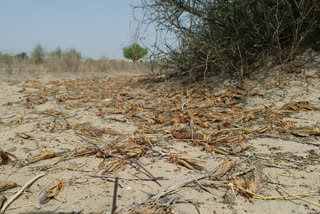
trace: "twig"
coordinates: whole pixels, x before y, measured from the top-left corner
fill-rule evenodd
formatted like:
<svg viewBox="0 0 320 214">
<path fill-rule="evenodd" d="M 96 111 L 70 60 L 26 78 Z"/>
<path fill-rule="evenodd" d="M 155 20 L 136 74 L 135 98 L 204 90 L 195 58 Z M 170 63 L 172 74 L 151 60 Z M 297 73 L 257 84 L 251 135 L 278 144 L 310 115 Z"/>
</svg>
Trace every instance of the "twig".
<svg viewBox="0 0 320 214">
<path fill-rule="evenodd" d="M 114 120 L 115 121 L 124 123 L 128 122 L 127 119 L 123 119 L 113 118 L 105 118 L 109 120 Z"/>
<path fill-rule="evenodd" d="M 184 110 L 184 106 L 188 103 L 189 103 L 189 100 L 188 100 L 182 104 L 181 107 L 181 112 L 185 111 Z"/>
<path fill-rule="evenodd" d="M 26 183 L 18 192 L 7 201 L 5 203 L 2 208 L 1 207 L 0 214 L 6 213 L 5 212 L 5 211 L 10 204 L 21 195 L 26 188 L 27 188 L 34 182 L 38 179 L 46 175 L 46 173 L 42 173 L 44 174 L 40 174 L 35 177 Z"/>
<path fill-rule="evenodd" d="M 163 180 L 167 180 L 163 177 L 159 177 L 149 178 L 124 178 L 111 176 L 103 175 L 87 175 L 90 177 L 107 178 L 105 179 L 115 179 L 117 178 L 121 180 L 135 181 L 139 180 L 138 181 L 140 180 L 141 181 L 148 181 Z"/>
<path fill-rule="evenodd" d="M 146 173 L 145 174 L 149 177 L 153 179 L 154 179 L 155 184 L 156 182 L 161 188 L 161 184 L 155 180 L 155 177 L 146 169 L 140 164 L 139 165 L 138 161 L 132 160 L 128 160 L 131 164 L 133 167 L 132 163 L 136 164 L 138 166 L 143 169 Z"/>
<path fill-rule="evenodd" d="M 0 208 L 1 208 L 3 204 L 4 204 L 7 199 L 4 195 L 0 195 Z"/>
<path fill-rule="evenodd" d="M 195 208 L 196 209 L 198 214 L 202 214 L 201 213 L 197 204 L 193 204 Z"/>
<path fill-rule="evenodd" d="M 320 193 L 319 192 L 319 190 L 315 190 L 313 191 L 300 193 L 294 194 L 289 194 L 281 196 L 267 196 L 267 197 L 260 195 L 257 194 L 243 188 L 237 185 L 234 185 L 234 187 L 238 188 L 240 190 L 249 194 L 257 197 L 264 200 L 270 200 L 283 199 L 293 197 L 298 197 L 299 199 L 303 199 L 297 196 L 304 196 L 308 194 Z M 318 204 L 314 204 L 313 202 L 307 201 L 305 202 L 311 203 L 314 205 L 319 206 Z"/>
<path fill-rule="evenodd" d="M 219 176 L 214 174 L 218 171 L 217 170 L 222 166 L 220 165 L 217 167 L 212 171 L 208 173 L 201 175 L 197 177 L 188 179 L 180 183 L 176 184 L 172 186 L 171 186 L 164 191 L 156 195 L 155 195 L 147 200 L 136 205 L 136 206 L 129 208 L 129 210 L 130 210 L 136 207 L 146 203 L 151 203 L 152 201 L 154 205 L 159 199 L 167 194 L 176 190 L 190 183 L 201 180 L 208 177 L 213 176 L 213 175 L 217 176 Z"/>
<path fill-rule="evenodd" d="M 255 155 L 255 152 L 252 153 L 245 158 L 246 159 L 240 160 L 237 162 L 235 163 L 238 165 L 241 163 L 246 161 L 251 158 Z"/>
<path fill-rule="evenodd" d="M 118 180 L 119 180 L 117 176 L 115 179 L 114 189 L 113 196 L 112 206 L 111 213 L 112 214 L 114 214 L 116 210 L 117 206 L 116 205 L 117 196 L 118 184 Z"/>
<path fill-rule="evenodd" d="M 232 186 L 248 194 L 264 200 L 270 200 L 283 199 L 291 197 L 304 196 L 309 194 L 320 193 L 320 190 L 314 190 L 309 192 L 305 192 L 294 194 L 290 194 L 279 196 L 264 196 L 257 194 L 245 189 L 238 185 L 235 184 Z M 230 187 L 230 184 L 223 184 L 212 182 L 210 183 L 213 185 L 214 185 L 226 187 Z M 317 204 L 316 205 L 317 207 Z"/>
<path fill-rule="evenodd" d="M 254 168 L 250 168 L 244 171 L 239 172 L 232 175 L 234 177 L 235 177 L 239 176 L 244 175 L 254 170 Z"/>
<path fill-rule="evenodd" d="M 27 204 L 29 205 L 24 205 L 15 207 L 11 207 L 6 210 L 11 210 L 23 208 L 28 207 L 36 206 L 36 204 Z"/>
<path fill-rule="evenodd" d="M 211 51 L 209 49 L 208 54 L 206 54 L 205 71 L 204 69 L 204 84 L 207 88 L 207 84 L 206 75 L 208 70 L 208 66 L 209 56 Z"/>
<path fill-rule="evenodd" d="M 277 187 L 281 189 L 288 194 L 288 197 L 293 197 L 303 201 L 311 204 L 315 206 L 320 207 L 320 204 L 316 203 L 300 197 L 294 194 L 292 194 L 284 188 L 278 185 L 276 185 Z M 274 182 L 272 178 L 265 173 L 264 174 L 273 182 Z M 320 190 L 316 191 L 319 192 L 319 191 Z"/>
<path fill-rule="evenodd" d="M 197 180 L 195 180 L 201 188 L 208 192 L 212 195 L 214 196 L 214 192 L 213 194 L 209 189 L 205 187 Z"/>
<path fill-rule="evenodd" d="M 72 170 L 76 171 L 89 172 L 94 172 L 94 170 L 82 169 L 65 166 L 55 165 L 53 166 L 48 166 L 51 168 L 58 168 Z"/>
<path fill-rule="evenodd" d="M 239 202 L 233 187 L 234 187 L 234 184 L 232 183 L 230 183 L 228 184 L 231 189 L 234 196 L 236 200 L 238 208 L 240 209 L 243 214 L 244 212 L 243 207 L 241 206 Z"/>
</svg>

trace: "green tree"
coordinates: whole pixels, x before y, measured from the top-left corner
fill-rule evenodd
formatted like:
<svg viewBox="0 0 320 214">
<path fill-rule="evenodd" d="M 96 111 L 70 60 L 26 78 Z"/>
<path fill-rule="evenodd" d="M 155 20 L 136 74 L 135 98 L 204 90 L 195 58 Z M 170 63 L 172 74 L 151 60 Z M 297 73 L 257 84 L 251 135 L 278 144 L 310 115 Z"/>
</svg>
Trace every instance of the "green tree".
<svg viewBox="0 0 320 214">
<path fill-rule="evenodd" d="M 59 58 L 62 56 L 62 49 L 59 47 L 58 46 L 55 50 L 50 53 L 50 56 L 60 57 Z"/>
<path fill-rule="evenodd" d="M 43 47 L 39 44 L 37 45 L 36 45 L 31 54 L 31 58 L 32 60 L 35 64 L 39 64 L 43 62 L 45 57 L 45 52 Z"/>
<path fill-rule="evenodd" d="M 138 44 L 137 45 L 136 43 L 124 48 L 123 49 L 123 56 L 128 59 L 130 59 L 134 61 L 138 60 L 142 58 L 147 55 L 148 52 L 147 49 L 146 49 L 142 47 Z"/>
<path fill-rule="evenodd" d="M 20 54 L 16 54 L 15 56 L 17 59 L 22 61 L 28 59 L 28 56 L 26 52 L 21 52 Z"/>
</svg>

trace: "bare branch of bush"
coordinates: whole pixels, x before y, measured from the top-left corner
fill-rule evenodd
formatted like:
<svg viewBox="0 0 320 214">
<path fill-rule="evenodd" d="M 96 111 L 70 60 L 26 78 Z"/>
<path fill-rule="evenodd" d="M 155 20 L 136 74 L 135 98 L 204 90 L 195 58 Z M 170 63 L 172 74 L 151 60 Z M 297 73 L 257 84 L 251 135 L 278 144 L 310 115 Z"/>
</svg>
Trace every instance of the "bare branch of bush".
<svg viewBox="0 0 320 214">
<path fill-rule="evenodd" d="M 311 0 L 281 0 L 277 1 L 253 0 L 170 0 L 141 0 L 140 4 L 134 9 L 143 9 L 145 14 L 143 22 L 147 26 L 153 24 L 157 30 L 164 32 L 169 36 L 174 36 L 175 40 L 165 44 L 166 48 L 165 52 L 159 46 L 159 59 L 165 67 L 184 72 L 188 71 L 203 72 L 204 76 L 210 72 L 215 72 L 227 71 L 231 73 L 237 73 L 242 77 L 250 72 L 263 65 L 266 57 L 273 56 L 278 56 L 279 60 L 284 63 L 301 48 L 306 47 L 320 39 L 316 36 L 320 31 L 320 16 L 319 1 Z"/>
</svg>

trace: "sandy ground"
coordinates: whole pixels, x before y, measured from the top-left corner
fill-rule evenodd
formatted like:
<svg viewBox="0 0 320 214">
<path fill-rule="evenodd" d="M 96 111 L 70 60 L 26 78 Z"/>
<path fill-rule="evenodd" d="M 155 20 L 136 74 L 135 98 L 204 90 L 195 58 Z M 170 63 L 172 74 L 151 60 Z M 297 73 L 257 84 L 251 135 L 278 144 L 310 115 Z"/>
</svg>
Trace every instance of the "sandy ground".
<svg viewBox="0 0 320 214">
<path fill-rule="evenodd" d="M 183 78 L 164 81 L 160 77 L 155 80 L 144 74 L 114 73 L 94 74 L 47 74 L 1 73 L 0 91 L 0 146 L 3 151 L 11 153 L 18 158 L 1 165 L 0 180 L 17 182 L 18 187 L 1 192 L 9 199 L 27 182 L 38 174 L 45 172 L 45 176 L 37 180 L 18 198 L 9 207 L 5 213 L 105 213 L 111 210 L 114 187 L 114 179 L 103 179 L 89 175 L 101 175 L 109 166 L 110 172 L 103 175 L 125 178 L 137 178 L 164 177 L 157 182 L 145 180 L 119 180 L 117 199 L 117 213 L 124 213 L 302 213 L 320 213 L 320 166 L 320 129 L 320 57 L 315 55 L 310 61 L 304 61 L 304 56 L 286 66 L 287 71 L 280 73 L 281 81 L 277 83 L 279 75 L 279 67 L 272 67 L 266 72 L 253 74 L 244 84 L 218 77 L 208 79 L 208 89 L 198 88 L 198 84 L 188 80 Z M 236 165 L 220 176 L 210 176 L 188 184 L 144 205 L 137 205 L 172 186 L 212 171 L 228 161 L 235 161 Z M 56 194 L 55 198 L 39 205 L 40 199 L 48 189 L 58 179 L 63 179 L 64 189 Z M 265 200 L 240 191 L 237 185 L 263 196 L 284 196 L 289 194 L 306 193 L 299 196 L 270 200 Z M 91 154 L 88 148 L 98 148 L 117 157 L 98 158 L 96 149 Z M 206 137 L 178 137 L 182 130 L 191 130 Z M 57 157 L 33 162 L 38 154 L 42 154 L 53 151 Z M 119 169 L 111 170 L 112 161 L 118 161 L 121 157 Z M 66 123 L 66 119 L 82 137 L 78 137 Z M 82 149 L 87 149 L 87 154 L 76 155 Z M 91 123 L 81 129 L 80 124 Z M 236 136 L 238 140 L 232 140 L 231 135 Z M 197 163 L 188 168 L 186 162 L 190 164 Z M 60 115 L 59 105 L 64 115 Z M 101 135 L 97 130 L 105 130 Z M 225 93 L 231 88 L 232 92 Z"/>
</svg>

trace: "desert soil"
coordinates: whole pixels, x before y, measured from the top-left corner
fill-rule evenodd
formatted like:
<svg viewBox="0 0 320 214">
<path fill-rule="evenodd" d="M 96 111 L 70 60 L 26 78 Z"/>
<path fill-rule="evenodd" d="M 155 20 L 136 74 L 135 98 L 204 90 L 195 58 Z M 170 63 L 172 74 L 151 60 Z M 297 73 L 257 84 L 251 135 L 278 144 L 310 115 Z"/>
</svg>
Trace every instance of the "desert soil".
<svg viewBox="0 0 320 214">
<path fill-rule="evenodd" d="M 0 181 L 14 181 L 18 186 L 1 192 L 9 199 L 26 183 L 38 174 L 46 173 L 28 188 L 7 209 L 5 213 L 111 213 L 115 177 L 120 177 L 117 192 L 117 213 L 299 213 L 320 213 L 320 151 L 320 56 L 313 54 L 311 58 L 300 57 L 286 66 L 284 71 L 280 72 L 280 67 L 275 65 L 269 67 L 263 72 L 256 72 L 243 83 L 220 76 L 210 77 L 207 81 L 207 88 L 194 81 L 188 75 L 168 80 L 162 77 L 155 78 L 143 73 L 107 72 L 102 74 L 2 73 L 0 85 L 0 146 L 3 151 L 15 155 L 18 160 L 12 157 L 10 161 L 2 160 Z M 167 188 L 189 179 L 194 181 L 161 195 Z M 198 180 L 194 179 L 211 171 L 213 175 Z M 46 191 L 53 197 L 44 202 Z M 269 201 L 259 196 L 270 197 Z M 59 181 L 60 186 L 52 186 Z M 299 197 L 291 195 L 302 193 Z"/>
</svg>

